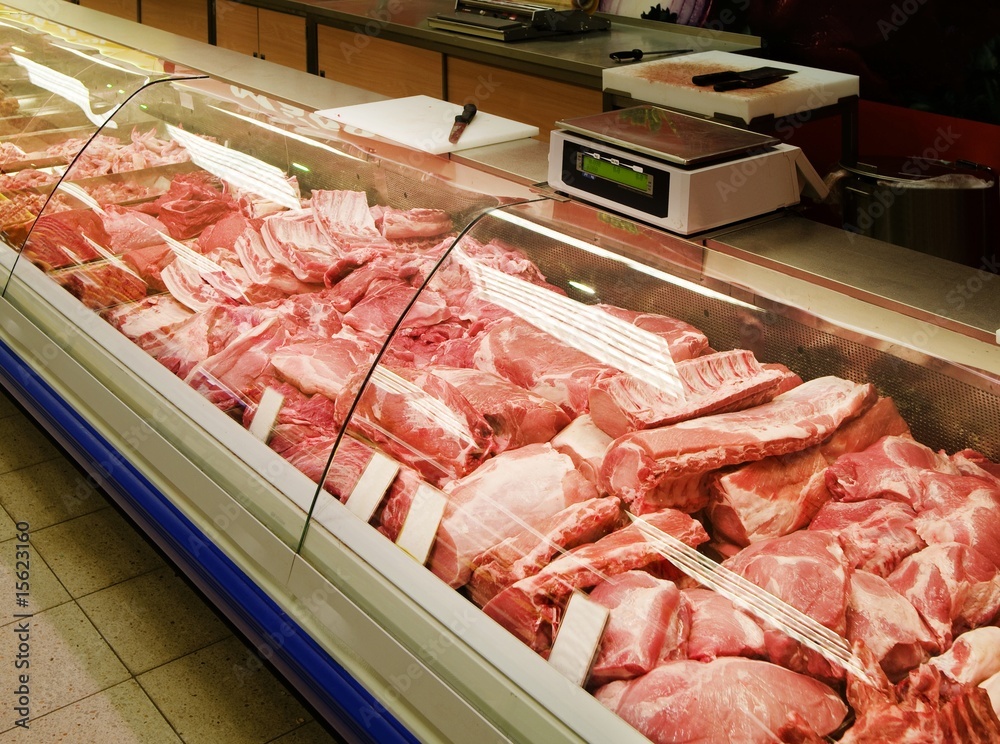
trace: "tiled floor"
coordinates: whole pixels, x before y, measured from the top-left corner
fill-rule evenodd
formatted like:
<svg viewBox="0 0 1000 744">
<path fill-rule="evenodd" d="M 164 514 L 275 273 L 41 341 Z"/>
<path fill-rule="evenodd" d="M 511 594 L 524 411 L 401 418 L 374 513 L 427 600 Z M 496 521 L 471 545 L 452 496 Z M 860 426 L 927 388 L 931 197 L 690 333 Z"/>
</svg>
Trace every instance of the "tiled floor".
<svg viewBox="0 0 1000 744">
<path fill-rule="evenodd" d="M 0 391 L 0 626 L 0 744 L 62 742 L 116 744 L 120 742 L 243 744 L 325 744 L 340 741 L 324 729 L 254 654 L 179 577 L 110 504 Z M 30 524 L 30 585 L 27 609 L 16 605 L 17 522 L 21 520 Z M 30 715 L 28 731 L 16 726 L 17 673 L 29 673 Z M 28 670 L 14 669 L 20 643 L 16 613 L 29 613 Z"/>
</svg>

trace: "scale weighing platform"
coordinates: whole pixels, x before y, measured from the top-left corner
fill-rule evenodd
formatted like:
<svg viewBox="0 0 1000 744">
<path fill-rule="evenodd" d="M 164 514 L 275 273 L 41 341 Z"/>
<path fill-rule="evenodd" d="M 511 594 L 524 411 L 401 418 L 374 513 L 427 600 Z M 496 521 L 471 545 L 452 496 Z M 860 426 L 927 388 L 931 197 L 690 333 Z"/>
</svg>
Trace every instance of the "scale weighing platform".
<svg viewBox="0 0 1000 744">
<path fill-rule="evenodd" d="M 560 128 L 551 134 L 548 183 L 556 190 L 665 229 L 687 235 L 765 214 L 798 203 L 804 186 L 808 185 L 822 199 L 828 191 L 799 148 L 783 144 L 776 138 L 651 105 L 644 105 L 557 122 Z"/>
</svg>

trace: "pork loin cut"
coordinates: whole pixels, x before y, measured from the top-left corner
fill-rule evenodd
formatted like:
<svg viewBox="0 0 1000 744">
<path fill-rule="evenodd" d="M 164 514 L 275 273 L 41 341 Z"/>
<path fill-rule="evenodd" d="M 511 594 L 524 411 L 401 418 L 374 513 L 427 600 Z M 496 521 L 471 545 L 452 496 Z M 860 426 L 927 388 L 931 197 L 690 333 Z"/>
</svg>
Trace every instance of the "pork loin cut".
<svg viewBox="0 0 1000 744">
<path fill-rule="evenodd" d="M 550 401 L 513 384 L 497 375 L 479 370 L 433 367 L 432 372 L 455 386 L 484 417 L 493 429 L 495 446 L 497 452 L 520 447 L 527 444 L 547 442 L 569 423 L 570 419 L 560 407 Z"/>
<path fill-rule="evenodd" d="M 390 368 L 378 365 L 358 396 L 358 392 L 368 373 L 367 366 L 359 369 L 345 383 L 337 399 L 338 421 L 345 422 L 357 397 L 357 404 L 350 421 L 351 428 L 398 460 L 415 468 L 433 484 L 440 485 L 449 480 L 462 477 L 475 470 L 492 451 L 492 431 L 489 425 L 456 388 L 430 372 L 403 368 Z"/>
<path fill-rule="evenodd" d="M 756 542 L 721 564 L 807 615 L 822 625 L 843 636 L 846 630 L 846 613 L 848 597 L 848 571 L 840 545 L 835 537 L 821 532 L 799 531 L 786 536 Z M 769 659 L 773 662 L 813 676 L 829 679 L 843 679 L 843 671 L 815 652 L 807 649 L 775 626 L 762 622 Z"/>
<path fill-rule="evenodd" d="M 494 546 L 475 558 L 473 574 L 468 586 L 471 599 L 482 607 L 501 591 L 519 580 L 535 574 L 559 555 L 580 545 L 596 541 L 620 526 L 623 515 L 620 502 L 613 498 L 597 498 L 572 504 L 551 517 L 541 522 L 533 529 L 526 529 Z"/>
<path fill-rule="evenodd" d="M 595 484 L 599 482 L 599 474 L 606 450 L 613 440 L 595 425 L 589 414 L 581 414 L 551 440 L 552 445 L 559 451 L 570 456 L 581 473 Z"/>
<path fill-rule="evenodd" d="M 684 661 L 669 662 L 634 680 L 613 682 L 595 691 L 596 699 L 657 744 L 773 744 L 792 714 L 797 714 L 813 732 L 824 735 L 837 730 L 847 713 L 847 707 L 834 691 L 818 681 L 767 662 L 733 657 L 723 657 L 710 662 Z"/>
<path fill-rule="evenodd" d="M 452 587 L 463 586 L 471 578 L 475 559 L 495 545 L 526 530 L 539 530 L 547 520 L 572 504 L 597 497 L 593 486 L 573 468 L 571 460 L 545 444 L 536 444 L 503 453 L 489 460 L 475 472 L 448 487 L 448 503 L 431 553 L 429 566 L 433 572 Z"/>
<path fill-rule="evenodd" d="M 703 661 L 710 661 L 718 657 L 729 656 L 739 656 L 751 658 L 766 658 L 765 633 L 752 616 L 735 606 L 731 600 L 709 589 L 687 589 L 683 592 L 692 609 L 691 626 L 688 637 L 687 654 L 689 659 Z"/>
<path fill-rule="evenodd" d="M 609 617 L 591 673 L 590 684 L 597 686 L 616 680 L 627 680 L 648 673 L 661 661 L 683 658 L 690 624 L 690 609 L 681 593 L 673 582 L 656 578 L 646 572 L 633 570 L 610 578 L 596 586 L 590 594 L 590 599 L 610 609 Z"/>
<path fill-rule="evenodd" d="M 843 454 L 864 449 L 882 437 L 889 435 L 908 434 L 909 429 L 890 398 L 882 398 L 876 404 L 856 418 L 843 424 L 833 435 L 823 442 L 798 452 L 743 465 L 734 470 L 713 475 L 711 481 L 712 500 L 709 506 L 709 513 L 716 535 L 736 544 L 746 545 L 755 540 L 784 535 L 806 526 L 816 513 L 831 497 L 825 485 L 825 469 Z"/>
<path fill-rule="evenodd" d="M 662 482 L 696 476 L 722 467 L 800 451 L 824 440 L 844 422 L 859 415 L 873 404 L 877 397 L 873 385 L 860 385 L 835 377 L 823 377 L 805 383 L 763 405 L 741 411 L 707 416 L 660 428 L 627 434 L 617 439 L 609 448 L 602 466 L 601 479 L 606 491 L 640 507 L 646 496 L 660 487 Z"/>
<path fill-rule="evenodd" d="M 927 546 L 917 533 L 914 521 L 917 513 L 905 503 L 883 499 L 871 499 L 866 501 L 853 503 L 841 502 L 829 502 L 820 509 L 810 524 L 809 530 L 823 531 L 837 536 L 842 546 L 848 563 L 854 568 L 870 572 L 881 577 L 888 577 L 903 558 Z"/>
<path fill-rule="evenodd" d="M 762 367 L 749 350 L 736 350 L 705 355 L 676 363 L 676 388 L 664 389 L 625 373 L 599 379 L 589 392 L 589 411 L 595 423 L 611 437 L 618 437 L 628 432 L 659 427 L 704 415 L 738 410 L 767 402 L 773 398 L 784 378 L 783 372 Z"/>
<path fill-rule="evenodd" d="M 948 648 L 955 633 L 991 622 L 1000 610 L 1000 573 L 993 563 L 975 550 L 957 543 L 933 544 L 904 559 L 887 578 L 890 585 L 914 606 L 933 634 L 940 648 Z"/>
<path fill-rule="evenodd" d="M 483 608 L 487 614 L 536 651 L 543 652 L 549 649 L 562 616 L 564 606 L 573 590 L 589 588 L 612 576 L 634 569 L 644 569 L 673 580 L 682 576 L 662 555 L 634 524 L 605 536 L 594 543 L 584 545 L 551 562 L 537 574 L 517 582 L 499 594 Z M 707 541 L 708 535 L 700 524 L 687 515 L 675 510 L 668 509 L 644 517 L 647 522 L 692 547 Z"/>
<path fill-rule="evenodd" d="M 860 641 L 869 649 L 890 680 L 897 681 L 929 658 L 930 654 L 939 652 L 940 648 L 916 610 L 882 578 L 864 571 L 855 571 L 851 576 L 849 602 L 847 612 L 847 639 L 853 644 Z"/>
<path fill-rule="evenodd" d="M 285 343 L 286 335 L 277 319 L 270 319 L 256 326 L 234 340 L 219 352 L 209 357 L 194 367 L 185 379 L 188 384 L 218 406 L 225 410 L 241 403 L 243 399 L 243 392 L 251 387 L 255 379 L 269 370 L 272 354 Z"/>
</svg>

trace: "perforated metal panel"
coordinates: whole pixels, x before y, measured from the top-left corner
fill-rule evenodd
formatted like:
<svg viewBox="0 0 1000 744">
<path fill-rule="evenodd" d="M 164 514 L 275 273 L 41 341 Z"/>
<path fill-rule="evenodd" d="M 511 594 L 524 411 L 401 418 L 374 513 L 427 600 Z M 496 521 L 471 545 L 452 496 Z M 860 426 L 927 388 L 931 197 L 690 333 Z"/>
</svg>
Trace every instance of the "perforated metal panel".
<svg viewBox="0 0 1000 744">
<path fill-rule="evenodd" d="M 831 375 L 874 384 L 882 395 L 892 397 L 919 442 L 951 452 L 971 447 L 1000 462 L 1000 385 L 940 359 L 917 357 L 913 352 L 830 325 L 796 309 L 774 303 L 752 307 L 698 291 L 634 269 L 618 259 L 591 252 L 519 226 L 487 217 L 471 234 L 481 241 L 496 237 L 525 251 L 539 266 L 550 282 L 565 289 L 571 297 L 587 304 L 604 303 L 677 317 L 703 330 L 715 350 L 750 348 L 761 362 L 782 362 L 805 379 Z M 726 293 L 728 288 L 715 283 L 712 287 Z M 593 295 L 576 287 L 591 287 Z M 708 289 L 706 281 L 694 282 Z"/>
</svg>

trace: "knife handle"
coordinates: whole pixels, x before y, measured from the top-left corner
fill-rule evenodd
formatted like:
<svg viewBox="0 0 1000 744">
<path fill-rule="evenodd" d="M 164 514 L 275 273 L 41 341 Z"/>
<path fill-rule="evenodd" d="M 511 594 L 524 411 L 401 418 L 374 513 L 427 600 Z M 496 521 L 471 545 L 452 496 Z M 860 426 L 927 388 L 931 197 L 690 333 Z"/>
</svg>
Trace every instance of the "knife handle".
<svg viewBox="0 0 1000 744">
<path fill-rule="evenodd" d="M 464 105 L 462 113 L 455 116 L 454 122 L 457 124 L 460 123 L 469 124 L 476 114 L 478 110 L 475 104 L 470 103 Z"/>
</svg>

